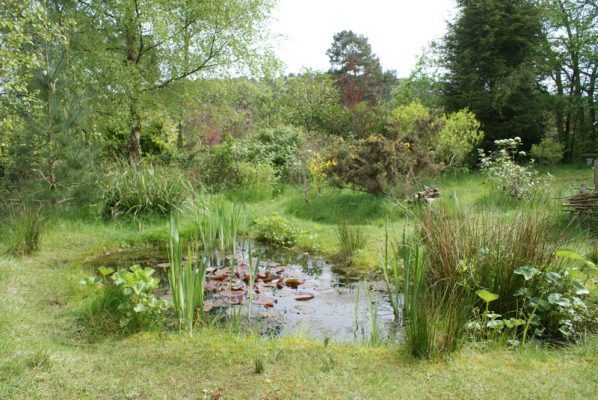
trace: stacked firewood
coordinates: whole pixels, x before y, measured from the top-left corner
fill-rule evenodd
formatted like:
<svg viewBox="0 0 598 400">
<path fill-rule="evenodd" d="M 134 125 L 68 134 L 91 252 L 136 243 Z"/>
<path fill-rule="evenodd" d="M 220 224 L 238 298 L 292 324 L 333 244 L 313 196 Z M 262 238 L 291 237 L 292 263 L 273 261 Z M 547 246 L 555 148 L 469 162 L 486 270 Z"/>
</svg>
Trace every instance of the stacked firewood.
<svg viewBox="0 0 598 400">
<path fill-rule="evenodd" d="M 598 216 L 598 188 L 592 191 L 587 190 L 585 187 L 582 187 L 579 194 L 567 198 L 567 202 L 563 206 L 567 211 L 581 213 L 579 214 L 594 215 Z"/>
<path fill-rule="evenodd" d="M 418 202 L 428 204 L 432 202 L 436 198 L 440 197 L 440 192 L 438 188 L 432 187 L 424 187 L 424 189 L 416 193 L 414 197 L 414 202 Z"/>
</svg>

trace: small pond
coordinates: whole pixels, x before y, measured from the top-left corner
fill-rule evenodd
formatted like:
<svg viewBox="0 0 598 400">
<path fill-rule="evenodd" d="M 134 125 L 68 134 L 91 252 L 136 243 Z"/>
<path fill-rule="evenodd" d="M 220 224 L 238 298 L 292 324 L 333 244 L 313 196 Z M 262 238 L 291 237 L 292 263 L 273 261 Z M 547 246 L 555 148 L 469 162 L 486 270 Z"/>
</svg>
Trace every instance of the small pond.
<svg viewBox="0 0 598 400">
<path fill-rule="evenodd" d="M 272 336 L 300 334 L 319 339 L 330 339 L 339 341 L 367 339 L 370 335 L 369 304 L 364 288 L 364 282 L 349 278 L 323 258 L 305 253 L 295 253 L 267 247 L 247 241 L 239 242 L 236 258 L 219 256 L 207 271 L 205 310 L 215 315 L 229 315 L 235 311 L 247 314 L 248 262 L 248 250 L 251 245 L 254 262 L 260 260 L 252 302 L 252 321 L 262 334 Z M 161 290 L 164 296 L 169 296 L 167 276 L 168 261 L 166 249 L 150 247 L 123 249 L 111 253 L 107 252 L 90 260 L 90 265 L 119 268 L 136 264 L 157 268 L 163 286 Z M 396 339 L 397 325 L 394 321 L 392 309 L 382 281 L 368 282 L 372 304 L 378 314 L 378 324 L 385 337 Z"/>
</svg>

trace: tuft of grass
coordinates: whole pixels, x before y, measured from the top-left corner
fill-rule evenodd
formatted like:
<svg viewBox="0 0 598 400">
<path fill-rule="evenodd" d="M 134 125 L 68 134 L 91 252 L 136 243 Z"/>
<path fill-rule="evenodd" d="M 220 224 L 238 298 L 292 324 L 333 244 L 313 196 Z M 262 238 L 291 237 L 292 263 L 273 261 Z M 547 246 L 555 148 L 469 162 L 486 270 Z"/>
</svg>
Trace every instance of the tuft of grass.
<svg viewBox="0 0 598 400">
<path fill-rule="evenodd" d="M 41 213 L 41 208 L 34 208 L 26 204 L 18 211 L 12 213 L 9 224 L 10 225 L 8 243 L 7 253 L 15 256 L 30 255 L 38 251 L 41 245 L 41 239 L 43 228 L 43 217 Z"/>
<path fill-rule="evenodd" d="M 192 192 L 191 185 L 182 173 L 174 168 L 168 168 L 158 165 L 143 163 L 131 165 L 122 161 L 114 167 L 110 173 L 106 176 L 102 198 L 102 212 L 104 217 L 113 219 L 125 216 L 137 217 L 151 214 L 163 216 L 182 208 L 183 204 Z"/>
<path fill-rule="evenodd" d="M 420 234 L 430 260 L 430 274 L 432 280 L 452 285 L 456 282 L 461 281 L 472 290 L 483 288 L 499 295 L 499 299 L 493 303 L 494 311 L 503 314 L 516 310 L 516 299 L 512 294 L 522 286 L 522 277 L 513 273 L 517 268 L 527 265 L 531 265 L 543 268 L 556 265 L 554 254 L 557 249 L 562 248 L 567 239 L 567 232 L 556 228 L 554 217 L 547 212 L 519 211 L 508 221 L 492 216 L 470 216 L 460 212 L 450 213 L 441 208 L 431 208 L 420 213 L 419 218 Z"/>
<path fill-rule="evenodd" d="M 339 255 L 345 260 L 349 259 L 359 250 L 363 249 L 366 244 L 366 239 L 362 228 L 358 226 L 350 226 L 345 219 L 336 225 L 336 231 L 339 243 Z"/>
<path fill-rule="evenodd" d="M 464 325 L 468 318 L 471 308 L 465 288 L 456 281 L 435 279 L 433 272 L 434 267 L 417 238 L 412 243 L 402 242 L 401 253 L 404 266 L 404 315 L 406 338 L 406 342 L 411 354 L 417 358 L 434 358 L 454 351 L 461 347 L 464 334 Z"/>
</svg>

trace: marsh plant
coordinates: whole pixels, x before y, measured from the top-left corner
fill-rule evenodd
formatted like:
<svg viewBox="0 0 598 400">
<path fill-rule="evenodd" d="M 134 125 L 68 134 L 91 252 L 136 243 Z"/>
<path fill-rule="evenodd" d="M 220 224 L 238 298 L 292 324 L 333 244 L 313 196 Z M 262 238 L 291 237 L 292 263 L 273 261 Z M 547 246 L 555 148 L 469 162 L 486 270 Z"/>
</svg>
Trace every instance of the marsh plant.
<svg viewBox="0 0 598 400">
<path fill-rule="evenodd" d="M 199 239 L 205 252 L 211 253 L 218 249 L 221 251 L 231 251 L 234 255 L 236 252 L 236 245 L 240 227 L 244 219 L 244 214 L 241 206 L 229 203 L 221 199 L 208 198 L 204 196 L 199 196 L 196 201 L 194 211 L 195 224 Z"/>
<path fill-rule="evenodd" d="M 461 346 L 464 334 L 464 327 L 470 314 L 471 306 L 466 287 L 462 286 L 460 281 L 450 277 L 446 280 L 436 278 L 435 266 L 416 237 L 411 241 L 405 240 L 401 247 L 401 255 L 404 267 L 403 271 L 404 295 L 404 319 L 407 344 L 412 355 L 419 358 L 434 358 L 444 353 L 448 353 L 456 350 Z"/>
<path fill-rule="evenodd" d="M 381 259 L 381 265 L 382 275 L 384 280 L 387 293 L 393 310 L 393 314 L 396 321 L 400 321 L 402 317 L 403 299 L 403 284 L 402 286 L 403 269 L 398 248 L 391 246 L 387 221 L 385 228 L 385 244 Z M 405 242 L 405 235 L 403 235 L 403 242 Z"/>
<path fill-rule="evenodd" d="M 345 261 L 349 260 L 356 252 L 364 248 L 366 244 L 366 239 L 362 228 L 358 226 L 350 226 L 345 219 L 337 224 L 336 231 L 339 244 L 339 254 Z"/>
<path fill-rule="evenodd" d="M 193 334 L 194 327 L 196 319 L 202 322 L 204 311 L 204 291 L 206 271 L 209 264 L 209 257 L 205 255 L 196 256 L 189 245 L 187 251 L 187 258 L 183 259 L 183 244 L 179 236 L 176 219 L 171 216 L 170 225 L 170 236 L 169 257 L 170 265 L 168 277 L 175 311 L 181 329 L 185 329 L 190 335 Z"/>
<path fill-rule="evenodd" d="M 32 254 L 39 250 L 41 242 L 41 238 L 43 227 L 43 217 L 41 213 L 41 208 L 35 208 L 26 204 L 21 209 L 12 212 L 9 223 L 9 232 L 7 253 L 18 256 L 27 255 Z"/>
</svg>

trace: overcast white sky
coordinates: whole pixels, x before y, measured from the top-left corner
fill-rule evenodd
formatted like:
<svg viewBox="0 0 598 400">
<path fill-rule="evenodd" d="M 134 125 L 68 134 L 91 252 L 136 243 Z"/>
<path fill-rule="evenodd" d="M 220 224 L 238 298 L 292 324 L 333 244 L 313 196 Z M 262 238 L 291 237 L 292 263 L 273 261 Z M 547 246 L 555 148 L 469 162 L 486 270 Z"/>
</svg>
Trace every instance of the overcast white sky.
<svg viewBox="0 0 598 400">
<path fill-rule="evenodd" d="M 380 59 L 383 69 L 395 69 L 400 77 L 407 76 L 413 67 L 423 47 L 433 40 L 442 37 L 446 29 L 447 22 L 455 16 L 455 0 L 278 0 L 278 5 L 273 13 L 272 32 L 283 36 L 278 40 L 277 54 L 285 64 L 288 72 L 298 72 L 303 68 L 322 70 L 329 70 L 329 60 L 325 53 L 331 44 L 333 35 L 341 30 L 351 30 L 368 38 L 374 52 Z"/>
</svg>

